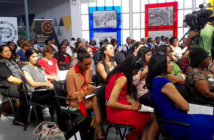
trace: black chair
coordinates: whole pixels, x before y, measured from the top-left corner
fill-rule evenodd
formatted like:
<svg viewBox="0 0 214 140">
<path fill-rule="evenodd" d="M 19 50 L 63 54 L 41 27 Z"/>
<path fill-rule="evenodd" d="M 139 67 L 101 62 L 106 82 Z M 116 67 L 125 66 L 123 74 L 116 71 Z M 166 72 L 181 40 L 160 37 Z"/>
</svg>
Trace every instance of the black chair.
<svg viewBox="0 0 214 140">
<path fill-rule="evenodd" d="M 207 106 L 214 107 L 214 102 L 208 101 L 204 99 L 203 98 L 199 99 L 194 98 L 195 95 L 194 95 L 193 91 L 189 90 L 188 86 L 185 84 L 185 86 L 187 90 L 189 93 L 189 99 L 190 103 L 195 104 Z"/>
<path fill-rule="evenodd" d="M 13 114 L 15 114 L 14 108 L 13 105 L 11 98 L 15 98 L 11 96 L 9 96 L 10 90 L 10 86 L 8 85 L 0 85 L 0 92 L 2 88 L 3 89 L 6 89 L 6 96 L 4 93 L 3 95 L 1 91 L 2 98 L 3 97 L 0 111 L 0 119 L 1 121 L 1 117 L 3 109 L 3 107 L 4 109 L 3 104 L 6 97 L 10 103 L 11 109 L 12 107 Z"/>
<path fill-rule="evenodd" d="M 119 64 L 126 59 L 126 58 L 123 52 L 120 52 L 116 54 L 115 55 L 113 59 L 117 64 Z"/>
<path fill-rule="evenodd" d="M 105 92 L 105 86 L 101 86 L 103 87 L 97 88 L 95 89 L 94 92 L 97 98 L 97 101 L 99 108 L 100 111 L 102 116 L 104 126 L 105 125 L 107 125 L 107 129 L 105 133 L 105 139 L 107 139 L 108 132 L 111 127 L 113 127 L 117 130 L 116 131 L 118 130 L 120 135 L 121 140 L 123 140 L 125 136 L 127 129 L 134 129 L 134 127 L 129 125 L 125 125 L 119 124 L 111 123 L 107 121 L 106 112 L 106 107 Z M 124 132 L 122 135 L 121 128 L 125 128 Z"/>
<path fill-rule="evenodd" d="M 164 123 L 169 123 L 177 125 L 180 125 L 188 128 L 189 129 L 190 124 L 182 123 L 169 120 L 166 120 L 162 119 L 161 115 L 158 110 L 158 109 L 153 100 L 150 96 L 149 98 L 153 106 L 154 110 L 154 114 L 160 129 L 162 135 L 164 139 L 165 140 L 175 140 L 171 138 L 170 137 L 166 130 L 165 131 Z"/>
<path fill-rule="evenodd" d="M 81 113 L 79 110 L 73 110 L 69 109 L 68 105 L 65 102 L 66 100 L 70 102 L 72 100 L 68 98 L 67 99 L 66 82 L 65 80 L 62 81 L 53 81 L 55 96 L 57 103 L 57 109 L 59 112 L 57 118 L 59 126 L 62 124 L 63 119 L 66 119 L 66 124 L 68 127 L 68 128 L 66 132 L 68 135 L 71 131 L 72 133 L 72 135 L 66 136 L 67 138 L 73 135 L 74 135 L 75 139 L 76 140 L 77 140 L 76 134 L 77 130 L 75 128 L 73 119 L 82 114 Z M 62 117 L 65 113 L 68 117 Z"/>
<path fill-rule="evenodd" d="M 93 57 L 95 65 L 99 62 L 99 51 L 98 50 L 93 52 Z"/>
<path fill-rule="evenodd" d="M 48 107 L 52 106 L 50 107 L 52 107 L 52 111 L 50 115 L 51 115 L 52 119 L 51 119 L 53 122 L 54 112 L 54 105 L 47 104 L 43 104 L 35 102 L 32 100 L 31 96 L 33 93 L 35 93 L 27 89 L 26 81 L 23 81 L 23 89 L 20 89 L 23 91 L 25 99 L 27 105 L 26 118 L 27 118 L 24 123 L 24 131 L 28 130 L 27 129 L 27 125 L 29 124 L 30 120 L 30 118 L 32 110 L 33 108 L 37 121 L 39 120 L 37 114 L 36 110 L 36 106 L 43 108 Z M 36 92 L 43 91 L 41 92 L 48 91 L 55 91 L 52 89 L 39 89 L 34 91 Z M 28 94 L 32 94 L 30 95 Z"/>
</svg>

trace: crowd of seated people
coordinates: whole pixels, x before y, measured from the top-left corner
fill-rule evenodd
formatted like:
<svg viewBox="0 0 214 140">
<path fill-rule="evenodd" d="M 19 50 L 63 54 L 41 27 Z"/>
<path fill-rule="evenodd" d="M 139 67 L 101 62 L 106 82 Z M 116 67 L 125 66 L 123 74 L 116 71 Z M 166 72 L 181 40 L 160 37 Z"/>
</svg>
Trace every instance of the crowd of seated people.
<svg viewBox="0 0 214 140">
<path fill-rule="evenodd" d="M 214 117 L 206 115 L 188 115 L 189 107 L 187 102 L 190 95 L 193 100 L 202 100 L 214 102 L 214 70 L 214 66 L 207 52 L 200 48 L 188 48 L 184 41 L 180 46 L 176 37 L 169 38 L 162 36 L 154 38 L 141 38 L 139 42 L 127 36 L 126 42 L 123 46 L 115 39 L 110 40 L 106 39 L 102 42 L 97 43 L 97 39 L 92 39 L 89 43 L 79 38 L 75 41 L 73 37 L 70 43 L 65 39 L 57 46 L 54 39 L 50 38 L 45 41 L 45 45 L 41 47 L 32 40 L 30 42 L 21 40 L 17 41 L 17 45 L 13 42 L 9 42 L 5 45 L 0 47 L 0 84 L 10 84 L 10 96 L 17 98 L 16 102 L 17 112 L 14 119 L 14 124 L 23 125 L 26 119 L 26 103 L 21 90 L 22 84 L 26 84 L 28 90 L 32 91 L 32 99 L 37 102 L 42 103 L 55 104 L 54 91 L 42 92 L 35 92 L 35 88 L 40 88 L 45 87 L 49 89 L 54 89 L 53 81 L 57 80 L 57 75 L 59 71 L 67 70 L 66 83 L 67 97 L 71 99 L 71 102 L 66 101 L 67 105 L 73 108 L 79 109 L 83 116 L 87 116 L 87 110 L 93 110 L 95 115 L 95 131 L 99 139 L 103 139 L 105 136 L 102 127 L 102 117 L 97 102 L 96 96 L 85 99 L 85 96 L 93 94 L 96 87 L 91 83 L 96 81 L 96 85 L 106 86 L 105 96 L 106 104 L 107 121 L 112 123 L 130 125 L 136 128 L 125 136 L 127 140 L 154 140 L 158 138 L 160 130 L 153 113 L 137 112 L 141 108 L 141 104 L 152 107 L 149 97 L 151 96 L 157 106 L 160 113 L 164 119 L 187 123 L 191 124 L 189 132 L 183 128 L 177 127 L 173 125 L 165 125 L 166 129 L 172 138 L 191 139 L 195 139 L 194 132 L 198 132 L 202 131 L 205 133 L 200 135 L 200 138 L 205 139 L 214 134 L 213 127 L 209 125 L 214 121 Z M 42 108 L 36 107 L 39 119 L 43 119 L 42 112 Z M 6 94 L 6 90 L 1 89 L 1 94 Z M 187 94 L 186 86 L 192 94 Z M 180 130 L 182 134 L 173 133 Z"/>
</svg>

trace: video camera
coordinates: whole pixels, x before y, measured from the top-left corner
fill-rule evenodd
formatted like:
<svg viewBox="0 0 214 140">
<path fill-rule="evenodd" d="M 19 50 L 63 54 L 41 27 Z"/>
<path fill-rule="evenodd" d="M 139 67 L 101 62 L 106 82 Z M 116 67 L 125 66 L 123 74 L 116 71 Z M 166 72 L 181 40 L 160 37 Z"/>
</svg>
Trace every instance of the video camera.
<svg viewBox="0 0 214 140">
<path fill-rule="evenodd" d="M 185 15 L 185 18 L 184 23 L 186 23 L 186 25 L 190 27 L 190 29 L 179 42 L 183 40 L 184 37 L 188 34 L 189 34 L 190 31 L 197 30 L 199 33 L 200 34 L 201 29 L 203 29 L 207 23 L 213 23 L 214 21 L 213 11 L 209 9 L 206 9 L 206 7 L 210 7 L 212 5 L 210 4 L 200 4 L 199 6 L 201 9 L 197 11 L 195 11 L 191 14 L 189 14 Z M 202 39 L 199 34 L 198 36 L 195 36 L 192 41 L 194 46 L 197 47 L 197 46 L 203 48 L 204 48 Z"/>
<path fill-rule="evenodd" d="M 208 9 L 200 9 L 202 10 L 195 11 L 191 14 L 187 14 L 185 17 L 185 18 L 184 22 L 190 27 L 190 30 L 196 30 L 200 31 L 208 22 L 212 22 L 214 21 L 213 12 L 212 10 Z"/>
</svg>

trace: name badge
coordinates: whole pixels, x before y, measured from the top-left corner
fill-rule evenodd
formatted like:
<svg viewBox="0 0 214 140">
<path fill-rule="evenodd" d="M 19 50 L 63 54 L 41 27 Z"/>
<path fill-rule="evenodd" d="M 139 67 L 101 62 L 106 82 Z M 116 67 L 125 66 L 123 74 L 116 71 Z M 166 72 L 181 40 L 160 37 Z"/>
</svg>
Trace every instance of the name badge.
<svg viewBox="0 0 214 140">
<path fill-rule="evenodd" d="M 53 65 L 53 62 L 52 61 L 48 61 L 48 65 Z"/>
</svg>

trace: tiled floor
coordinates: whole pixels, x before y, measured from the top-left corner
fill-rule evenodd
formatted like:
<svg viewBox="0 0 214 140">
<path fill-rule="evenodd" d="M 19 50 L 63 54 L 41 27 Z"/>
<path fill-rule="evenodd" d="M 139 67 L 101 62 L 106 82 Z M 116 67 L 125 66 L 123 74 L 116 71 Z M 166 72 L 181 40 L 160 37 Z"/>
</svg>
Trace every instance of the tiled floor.
<svg viewBox="0 0 214 140">
<path fill-rule="evenodd" d="M 0 140 L 36 140 L 36 136 L 33 136 L 33 131 L 35 127 L 40 123 L 35 121 L 31 123 L 30 123 L 27 128 L 27 131 L 24 131 L 24 127 L 22 126 L 17 126 L 12 124 L 13 116 L 8 116 L 6 117 L 2 115 L 2 117 L 0 123 Z M 115 128 L 114 130 L 113 128 L 109 130 L 109 132 L 107 140 L 120 140 L 120 139 L 119 135 L 115 134 Z M 50 120 L 50 118 L 46 119 L 49 120 Z"/>
</svg>

